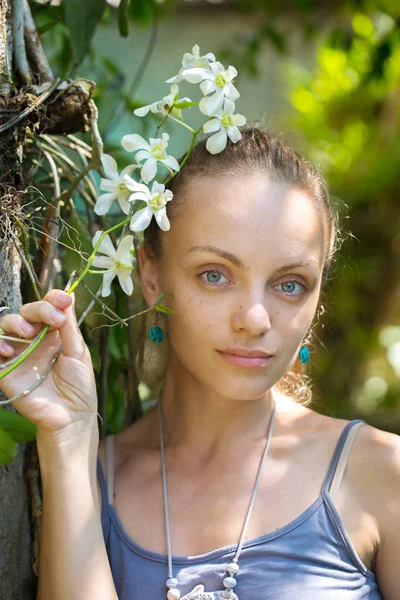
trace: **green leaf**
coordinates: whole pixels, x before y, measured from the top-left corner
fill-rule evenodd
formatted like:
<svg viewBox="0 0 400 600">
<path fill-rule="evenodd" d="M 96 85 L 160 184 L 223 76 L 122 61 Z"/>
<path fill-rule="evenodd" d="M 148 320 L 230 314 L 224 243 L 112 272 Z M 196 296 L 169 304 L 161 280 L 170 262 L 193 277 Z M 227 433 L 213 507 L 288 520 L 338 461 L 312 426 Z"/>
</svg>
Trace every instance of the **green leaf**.
<svg viewBox="0 0 400 600">
<path fill-rule="evenodd" d="M 181 101 L 174 103 L 174 107 L 180 109 L 188 108 L 194 106 L 198 106 L 199 103 L 198 102 L 194 102 Z"/>
<path fill-rule="evenodd" d="M 37 426 L 22 415 L 18 414 L 6 409 L 0 409 L 0 427 L 7 431 L 7 432 L 15 442 L 25 442 L 30 441 L 36 438 Z"/>
<path fill-rule="evenodd" d="M 53 28 L 56 25 L 60 22 L 61 18 L 62 17 L 60 17 L 56 19 L 56 20 L 48 22 L 39 27 L 37 27 L 37 32 L 40 36 L 42 35 Z"/>
<path fill-rule="evenodd" d="M 151 20 L 154 14 L 154 0 L 131 0 L 129 11 L 132 18 L 139 24 L 144 25 L 148 24 Z"/>
<path fill-rule="evenodd" d="M 106 0 L 64 0 L 65 12 L 65 20 L 71 32 L 71 42 L 76 63 L 79 64 L 90 50 L 91 41 L 97 25 L 103 14 L 106 7 Z"/>
<path fill-rule="evenodd" d="M 122 37 L 128 37 L 129 29 L 129 8 L 130 0 L 121 0 L 118 9 L 118 20 L 119 30 Z"/>
<path fill-rule="evenodd" d="M 168 314 L 174 314 L 177 312 L 163 305 L 157 304 L 156 304 L 155 308 L 160 312 Z"/>
<path fill-rule="evenodd" d="M 16 443 L 5 429 L 0 426 L 0 464 L 7 464 L 11 463 L 16 456 L 18 452 L 18 447 Z"/>
</svg>

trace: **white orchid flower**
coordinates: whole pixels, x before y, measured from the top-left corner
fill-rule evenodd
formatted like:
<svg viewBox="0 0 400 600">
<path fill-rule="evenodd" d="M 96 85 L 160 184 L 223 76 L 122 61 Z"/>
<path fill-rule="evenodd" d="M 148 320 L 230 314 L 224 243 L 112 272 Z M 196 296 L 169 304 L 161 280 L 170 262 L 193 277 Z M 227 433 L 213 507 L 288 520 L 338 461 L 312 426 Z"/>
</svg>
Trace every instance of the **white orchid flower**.
<svg viewBox="0 0 400 600">
<path fill-rule="evenodd" d="M 137 134 L 129 134 L 124 136 L 121 140 L 121 144 L 126 151 L 131 152 L 137 151 L 136 160 L 139 163 L 144 160 L 146 160 L 141 169 L 141 179 L 147 184 L 154 178 L 157 172 L 158 162 L 167 167 L 175 171 L 179 171 L 179 164 L 175 158 L 167 154 L 166 149 L 168 145 L 169 135 L 163 132 L 162 138 L 150 139 L 150 145 L 144 138 Z"/>
<path fill-rule="evenodd" d="M 102 154 L 101 161 L 106 178 L 102 178 L 100 182 L 100 190 L 108 192 L 99 196 L 94 207 L 94 212 L 99 215 L 103 215 L 107 213 L 111 206 L 114 200 L 117 200 L 122 211 L 128 215 L 129 208 L 128 197 L 131 193 L 126 187 L 124 177 L 125 174 L 131 174 L 135 169 L 139 168 L 138 165 L 128 165 L 119 175 L 117 164 L 113 157 L 107 154 Z"/>
<path fill-rule="evenodd" d="M 225 99 L 224 106 L 214 117 L 203 125 L 203 130 L 205 133 L 218 132 L 207 139 L 206 146 L 207 150 L 212 154 L 219 154 L 226 146 L 228 136 L 234 144 L 241 139 L 242 135 L 238 128 L 246 123 L 246 117 L 240 114 L 234 114 L 235 106 L 234 102 L 230 101 L 229 99 Z"/>
<path fill-rule="evenodd" d="M 134 110 L 134 114 L 139 117 L 143 117 L 147 115 L 150 111 L 153 113 L 161 113 L 164 117 L 169 113 L 182 119 L 182 110 L 174 106 L 175 103 L 180 102 L 191 102 L 191 98 L 185 97 L 179 100 L 179 89 L 177 84 L 173 84 L 170 89 L 170 94 L 167 95 L 161 100 Z M 173 107 L 171 111 L 168 110 Z"/>
<path fill-rule="evenodd" d="M 192 49 L 192 53 L 184 53 L 182 61 L 182 65 L 177 75 L 172 77 L 165 82 L 168 83 L 177 83 L 183 79 L 182 74 L 183 70 L 191 68 L 202 68 L 207 69 L 210 62 L 216 61 L 214 53 L 209 53 L 200 57 L 200 47 L 196 44 Z"/>
<path fill-rule="evenodd" d="M 154 215 L 158 224 L 162 230 L 167 231 L 170 229 L 170 223 L 166 213 L 166 204 L 173 198 L 173 194 L 170 190 L 166 190 L 164 185 L 154 181 L 151 190 L 146 186 L 135 181 L 126 174 L 125 180 L 127 187 L 134 192 L 129 198 L 129 202 L 140 200 L 147 202 L 147 206 L 135 213 L 132 218 L 129 227 L 133 231 L 142 231 L 147 228 L 150 223 L 153 216 Z"/>
<path fill-rule="evenodd" d="M 238 91 L 232 83 L 238 73 L 236 69 L 230 65 L 226 71 L 221 62 L 215 62 L 210 64 L 208 69 L 202 68 L 193 68 L 187 69 L 182 72 L 182 77 L 190 83 L 201 83 L 200 88 L 205 97 L 200 102 L 199 107 L 202 113 L 209 116 L 214 116 L 222 106 L 224 98 L 234 101 L 238 99 L 240 95 Z M 211 96 L 208 95 L 214 92 Z"/>
<path fill-rule="evenodd" d="M 133 236 L 127 234 L 119 243 L 116 251 L 109 235 L 107 234 L 101 243 L 98 251 L 106 256 L 95 256 L 92 263 L 93 266 L 106 269 L 103 276 L 102 290 L 101 294 L 103 298 L 111 294 L 110 285 L 116 275 L 123 290 L 127 295 L 131 295 L 133 291 L 133 282 L 131 276 L 131 271 L 133 267 L 133 253 L 131 252 L 133 241 Z M 94 236 L 92 242 L 94 248 L 97 243 L 103 231 L 97 231 Z"/>
</svg>

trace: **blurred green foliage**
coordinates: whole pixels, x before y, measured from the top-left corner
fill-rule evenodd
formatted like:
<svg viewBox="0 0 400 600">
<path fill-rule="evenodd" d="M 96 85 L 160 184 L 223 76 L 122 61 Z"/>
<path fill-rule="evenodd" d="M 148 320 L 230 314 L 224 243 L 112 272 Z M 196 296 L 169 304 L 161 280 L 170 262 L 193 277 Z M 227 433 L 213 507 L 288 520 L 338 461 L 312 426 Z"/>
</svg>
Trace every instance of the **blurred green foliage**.
<svg viewBox="0 0 400 600">
<path fill-rule="evenodd" d="M 325 348 L 319 346 L 313 361 L 313 376 L 322 408 L 338 415 L 363 414 L 378 421 L 382 415 L 385 427 L 400 430 L 400 421 L 395 415 L 400 403 L 399 351 L 395 357 L 393 346 L 398 340 L 382 343 L 382 334 L 387 328 L 400 325 L 400 206 L 399 202 L 400 132 L 400 33 L 397 20 L 400 14 L 384 12 L 377 7 L 383 3 L 370 3 L 364 12 L 347 10 L 346 19 L 341 19 L 340 26 L 334 23 L 330 31 L 318 44 L 315 67 L 309 72 L 292 60 L 286 73 L 291 89 L 291 100 L 298 113 L 291 125 L 300 128 L 310 158 L 322 169 L 330 184 L 332 197 L 342 215 L 342 241 L 340 253 L 327 292 L 323 340 Z M 391 423 L 384 421 L 384 415 L 393 414 Z"/>
</svg>

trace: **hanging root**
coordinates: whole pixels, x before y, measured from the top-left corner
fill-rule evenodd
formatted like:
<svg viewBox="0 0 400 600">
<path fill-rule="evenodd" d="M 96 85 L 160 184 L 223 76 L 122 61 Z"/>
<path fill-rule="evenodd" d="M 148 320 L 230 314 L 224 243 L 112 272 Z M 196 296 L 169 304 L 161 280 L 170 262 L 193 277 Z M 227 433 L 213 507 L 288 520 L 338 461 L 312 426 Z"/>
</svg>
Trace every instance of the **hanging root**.
<svg viewBox="0 0 400 600">
<path fill-rule="evenodd" d="M 38 83 L 41 84 L 45 82 L 49 82 L 54 80 L 54 78 L 50 65 L 42 47 L 40 39 L 38 34 L 36 28 L 29 5 L 27 0 L 24 0 L 24 29 L 26 49 L 27 49 L 29 60 L 32 67 L 32 71 L 38 75 L 39 79 Z"/>
</svg>

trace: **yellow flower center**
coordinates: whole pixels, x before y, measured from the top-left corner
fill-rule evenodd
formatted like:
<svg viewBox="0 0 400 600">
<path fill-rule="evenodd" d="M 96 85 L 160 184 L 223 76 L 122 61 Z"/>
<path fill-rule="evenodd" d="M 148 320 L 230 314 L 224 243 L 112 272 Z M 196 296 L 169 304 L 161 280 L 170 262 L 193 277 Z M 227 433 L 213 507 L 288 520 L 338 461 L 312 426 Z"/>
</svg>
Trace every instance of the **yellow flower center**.
<svg viewBox="0 0 400 600">
<path fill-rule="evenodd" d="M 133 268 L 129 265 L 126 265 L 126 264 L 119 262 L 121 261 L 116 261 L 115 264 L 115 268 L 119 270 L 130 270 Z"/>
<path fill-rule="evenodd" d="M 154 144 L 154 145 L 151 150 L 152 153 L 155 158 L 159 160 L 165 158 L 165 149 L 163 144 L 161 143 L 157 143 L 159 144 Z"/>
<path fill-rule="evenodd" d="M 222 87 L 224 87 L 228 82 L 229 84 L 230 80 L 228 74 L 225 72 L 220 72 L 216 77 L 215 81 L 217 86 Z"/>
<path fill-rule="evenodd" d="M 149 203 L 151 208 L 154 210 L 158 210 L 162 208 L 164 205 L 164 201 L 163 194 L 159 193 L 156 193 L 152 195 Z"/>
<path fill-rule="evenodd" d="M 128 188 L 127 188 L 125 183 L 121 182 L 118 187 L 121 192 L 127 192 L 129 191 Z"/>
<path fill-rule="evenodd" d="M 226 115 L 228 116 L 224 116 L 221 120 L 222 125 L 226 127 L 230 127 L 234 125 L 233 119 L 231 115 Z"/>
</svg>

